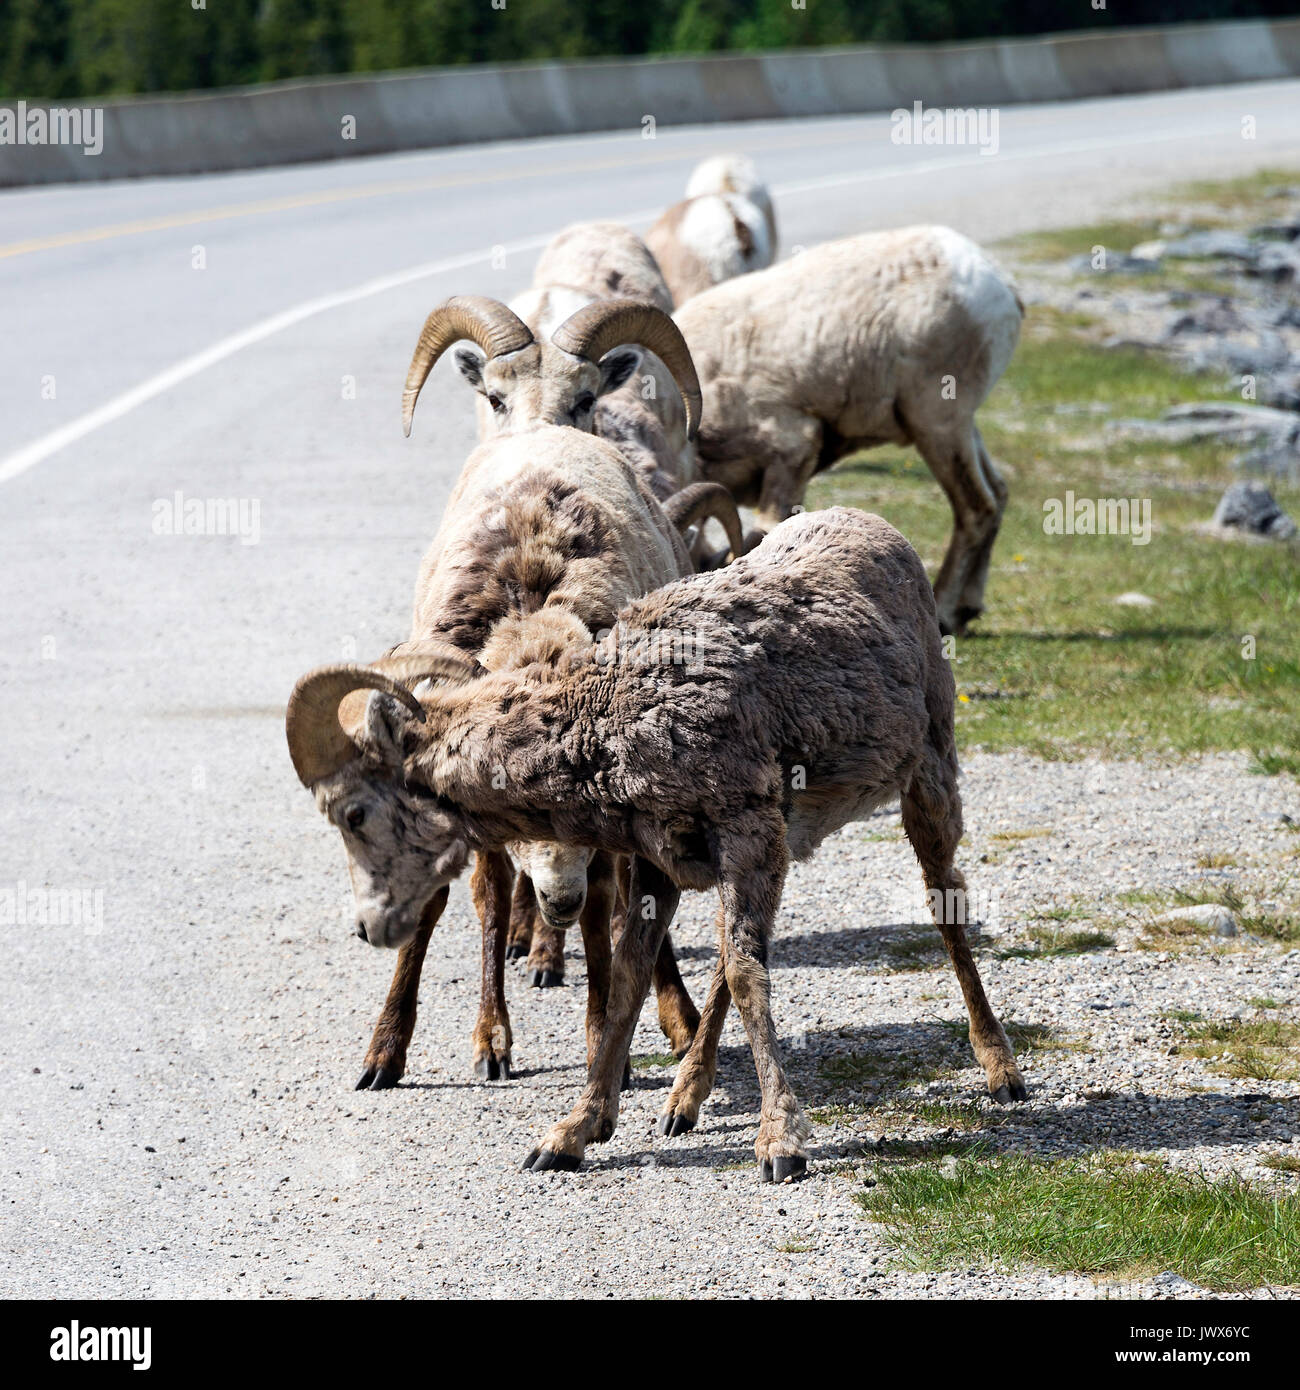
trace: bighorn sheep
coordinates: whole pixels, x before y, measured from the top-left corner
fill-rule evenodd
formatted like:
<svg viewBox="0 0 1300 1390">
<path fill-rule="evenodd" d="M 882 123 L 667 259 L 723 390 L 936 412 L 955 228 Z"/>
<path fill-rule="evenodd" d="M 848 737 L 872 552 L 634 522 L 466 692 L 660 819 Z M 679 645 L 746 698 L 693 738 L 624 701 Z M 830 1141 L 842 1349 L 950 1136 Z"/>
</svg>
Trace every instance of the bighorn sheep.
<svg viewBox="0 0 1300 1390">
<path fill-rule="evenodd" d="M 524 436 L 506 436 L 474 450 L 464 466 L 417 579 L 410 640 L 393 654 L 428 647 L 493 670 L 556 659 L 573 646 L 590 646 L 593 633 L 611 627 L 618 611 L 630 599 L 691 571 L 689 558 L 675 526 L 614 446 L 571 429 L 542 427 Z M 618 867 L 611 857 L 584 849 L 522 843 L 528 837 L 511 837 L 512 843 L 486 847 L 479 852 L 471 890 L 483 925 L 483 981 L 479 1015 L 473 1034 L 473 1070 L 484 1080 L 510 1076 L 512 1037 L 503 987 L 508 925 L 516 938 L 536 907 L 551 930 L 533 971 L 556 983 L 563 964 L 563 931 L 578 919 L 586 948 L 589 986 L 589 1040 L 594 1038 L 608 986 L 609 934 Z M 420 971 L 430 937 L 447 897 L 436 893 L 423 917 L 406 922 L 402 932 L 368 936 L 373 944 L 403 947 L 390 992 L 374 1034 L 358 1088 L 385 1089 L 400 1080 L 415 1019 Z M 667 943 L 656 968 L 661 1023 L 676 1051 L 688 1047 L 698 1019 Z M 427 862 L 435 886 L 447 877 Z M 526 872 L 516 883 L 509 856 Z"/>
<path fill-rule="evenodd" d="M 685 199 L 669 208 L 649 230 L 645 242 L 655 257 L 677 307 L 702 291 L 731 278 L 770 266 L 775 258 L 777 239 L 772 202 L 751 161 L 742 155 L 714 156 L 697 166 L 688 182 Z"/>
<path fill-rule="evenodd" d="M 485 356 L 463 349 L 456 355 L 460 369 L 482 392 L 492 424 L 480 419 L 481 436 L 492 439 L 549 425 L 568 426 L 598 434 L 616 446 L 657 498 L 666 502 L 684 487 L 682 455 L 668 450 L 663 422 L 647 403 L 618 389 L 637 367 L 639 352 L 620 346 L 631 341 L 656 350 L 672 373 L 671 394 L 686 410 L 683 440 L 693 436 L 699 423 L 699 386 L 690 354 L 672 319 L 658 307 L 627 299 L 593 300 L 552 330 L 549 341 L 536 339 L 531 328 L 503 303 L 478 296 L 458 296 L 448 300 L 428 315 L 410 366 L 403 398 L 403 425 L 408 436 L 418 396 L 435 362 L 454 342 L 473 341 Z M 734 554 L 742 543 L 740 518 L 729 492 L 718 486 L 691 491 L 692 522 L 701 525 L 712 516 L 722 525 Z M 701 533 L 696 559 L 705 560 Z"/>
<path fill-rule="evenodd" d="M 675 582 L 624 607 L 614 632 L 584 651 L 506 671 L 486 672 L 469 657 L 412 656 L 409 668 L 328 667 L 301 678 L 290 701 L 288 729 L 296 767 L 347 844 L 360 916 L 372 938 L 409 935 L 429 901 L 469 858 L 516 838 L 549 839 L 634 856 L 627 924 L 614 954 L 609 1008 L 583 1095 L 567 1119 L 552 1127 L 524 1165 L 535 1170 L 577 1167 L 588 1144 L 609 1138 L 616 1123 L 620 1080 L 654 960 L 683 888 L 719 890 L 722 981 L 743 1017 L 763 1094 L 757 1149 L 762 1179 L 781 1180 L 804 1171 L 807 1122 L 782 1068 L 769 1001 L 768 944 L 789 858 L 807 859 L 827 835 L 899 795 L 903 825 L 920 863 L 933 910 L 966 999 L 972 1045 L 996 1100 L 1022 1099 L 1026 1091 L 1005 1033 L 987 1002 L 964 932 L 964 880 L 952 861 L 962 830 L 953 726 L 954 682 L 942 652 L 932 593 L 919 558 L 900 534 L 878 517 L 838 507 L 791 518 L 728 568 Z M 717 989 L 689 1056 L 710 1057 L 727 998 Z M 705 1071 L 684 1067 L 670 1105 L 698 1109 Z M 361 689 L 372 689 L 361 724 L 345 734 L 338 717 L 340 700 Z M 443 678 L 418 701 L 395 676 Z"/>
<path fill-rule="evenodd" d="M 959 634 L 981 611 L 990 558 L 1008 492 L 985 447 L 973 418 L 1012 357 L 1024 310 L 1013 288 L 973 242 L 944 227 L 920 227 L 844 239 L 811 249 L 773 268 L 716 286 L 690 301 L 675 313 L 697 367 L 704 396 L 703 424 L 697 443 L 703 476 L 724 483 L 738 502 L 756 506 L 758 533 L 771 529 L 801 503 L 811 476 L 849 453 L 883 443 L 914 443 L 949 498 L 956 524 L 934 586 L 943 631 Z"/>
<path fill-rule="evenodd" d="M 492 300 L 475 299 L 491 326 L 486 335 L 471 336 L 448 312 L 458 299 L 433 312 L 412 362 L 403 403 L 403 423 L 408 433 L 419 392 L 438 357 L 454 342 L 469 335 L 480 351 L 462 347 L 455 355 L 459 371 L 478 393 L 479 440 L 541 424 L 573 425 L 614 442 L 645 477 L 660 500 L 697 478 L 692 440 L 698 421 L 698 386 L 689 356 L 671 319 L 672 301 L 651 255 L 636 235 L 617 223 L 580 223 L 563 230 L 545 249 L 535 271 L 533 285 L 508 307 Z"/>
<path fill-rule="evenodd" d="M 598 221 L 572 224 L 556 235 L 543 251 L 535 267 L 531 287 L 511 300 L 510 307 L 538 338 L 549 338 L 558 326 L 595 300 L 629 299 L 671 315 L 674 302 L 659 268 L 644 242 L 621 223 Z M 642 356 L 639 370 L 629 361 L 625 383 L 599 396 L 592 420 L 594 432 L 616 444 L 642 473 L 660 500 L 698 477 L 693 444 L 688 435 L 686 409 L 675 371 L 651 350 Z M 480 439 L 496 433 L 499 425 L 481 394 L 478 403 Z M 479 366 L 464 348 L 457 355 L 458 366 L 470 384 L 479 387 Z"/>
</svg>

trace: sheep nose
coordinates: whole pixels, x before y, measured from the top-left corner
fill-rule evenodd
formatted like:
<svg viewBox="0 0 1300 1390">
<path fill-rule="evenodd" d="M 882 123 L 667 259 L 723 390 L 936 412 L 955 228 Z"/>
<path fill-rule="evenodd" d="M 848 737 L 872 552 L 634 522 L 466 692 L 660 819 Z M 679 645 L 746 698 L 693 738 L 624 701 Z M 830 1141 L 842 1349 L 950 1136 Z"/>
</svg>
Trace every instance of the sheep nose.
<svg viewBox="0 0 1300 1390">
<path fill-rule="evenodd" d="M 363 921 L 358 918 L 355 928 L 355 933 L 358 938 L 363 940 L 367 940 L 367 934 L 365 925 Z"/>
<path fill-rule="evenodd" d="M 557 915 L 563 916 L 574 912 L 578 907 L 581 901 L 581 894 L 576 893 L 560 894 L 541 892 L 540 896 L 544 905 L 551 911 Z"/>
</svg>

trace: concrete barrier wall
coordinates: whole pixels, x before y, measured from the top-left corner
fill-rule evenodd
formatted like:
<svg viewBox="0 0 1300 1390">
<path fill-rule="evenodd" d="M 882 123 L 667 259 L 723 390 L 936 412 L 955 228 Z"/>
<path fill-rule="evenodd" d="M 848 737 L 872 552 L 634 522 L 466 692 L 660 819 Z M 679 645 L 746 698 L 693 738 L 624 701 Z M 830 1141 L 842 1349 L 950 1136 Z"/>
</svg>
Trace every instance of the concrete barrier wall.
<svg viewBox="0 0 1300 1390">
<path fill-rule="evenodd" d="M 1300 75 L 1300 19 L 1077 33 L 1001 42 L 811 50 L 766 54 L 434 69 L 342 79 L 308 80 L 213 92 L 118 100 L 93 104 L 102 114 L 102 151 L 93 157 L 74 145 L 0 143 L 0 186 L 218 171 L 490 140 L 619 129 L 638 130 L 647 115 L 664 125 L 888 111 L 920 100 L 927 106 L 992 106 L 1023 101 L 1064 100 Z M 4 140 L 3 107 L 22 113 L 12 100 L 0 104 L 0 140 Z M 49 108 L 32 102 L 26 112 Z"/>
</svg>

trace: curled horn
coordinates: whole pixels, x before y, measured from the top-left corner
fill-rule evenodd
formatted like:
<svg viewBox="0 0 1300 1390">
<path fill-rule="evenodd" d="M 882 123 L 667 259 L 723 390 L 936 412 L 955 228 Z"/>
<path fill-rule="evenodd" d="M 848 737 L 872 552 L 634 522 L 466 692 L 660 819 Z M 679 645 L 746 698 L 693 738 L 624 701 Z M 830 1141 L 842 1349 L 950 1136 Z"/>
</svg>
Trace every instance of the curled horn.
<svg viewBox="0 0 1300 1390">
<path fill-rule="evenodd" d="M 636 343 L 657 355 L 671 371 L 686 405 L 688 438 L 694 439 L 700 423 L 702 397 L 698 377 L 686 342 L 674 321 L 659 308 L 631 299 L 596 300 L 571 316 L 550 334 L 552 343 L 563 351 L 596 361 L 613 348 L 625 343 Z"/>
<path fill-rule="evenodd" d="M 726 533 L 731 550 L 731 558 L 736 558 L 745 552 L 742 524 L 736 504 L 730 492 L 721 484 L 709 481 L 691 484 L 670 496 L 662 505 L 666 515 L 679 532 L 684 534 L 693 526 L 711 519 L 717 520 Z"/>
<path fill-rule="evenodd" d="M 400 644 L 373 665 L 374 669 L 407 686 L 412 686 L 425 679 L 469 680 L 484 673 L 476 659 L 447 642 L 435 639 L 424 640 Z"/>
<path fill-rule="evenodd" d="M 303 784 L 308 787 L 333 774 L 359 755 L 359 749 L 340 724 L 339 711 L 342 701 L 355 690 L 366 688 L 381 690 L 399 700 L 422 722 L 425 716 L 418 700 L 401 684 L 383 671 L 354 664 L 341 664 L 314 669 L 298 681 L 289 700 L 286 716 L 286 735 L 294 768 Z"/>
<path fill-rule="evenodd" d="M 491 359 L 522 349 L 534 341 L 531 331 L 507 306 L 494 299 L 480 296 L 454 296 L 431 312 L 426 319 L 409 368 L 403 393 L 402 404 L 404 434 L 409 437 L 416 402 L 431 369 L 445 350 L 453 343 L 465 339 L 472 341 Z"/>
</svg>

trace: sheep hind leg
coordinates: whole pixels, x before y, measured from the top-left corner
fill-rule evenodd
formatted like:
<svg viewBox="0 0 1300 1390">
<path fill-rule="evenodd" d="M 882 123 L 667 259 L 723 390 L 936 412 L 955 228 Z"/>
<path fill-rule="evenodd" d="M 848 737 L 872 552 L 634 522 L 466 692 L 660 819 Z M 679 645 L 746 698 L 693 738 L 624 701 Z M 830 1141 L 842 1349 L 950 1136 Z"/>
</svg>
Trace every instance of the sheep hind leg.
<svg viewBox="0 0 1300 1390">
<path fill-rule="evenodd" d="M 784 1071 L 770 1004 L 770 976 L 767 964 L 768 944 L 784 881 L 786 867 L 785 822 L 775 810 L 767 817 L 758 812 L 737 818 L 719 856 L 722 870 L 720 894 L 724 915 L 726 984 L 741 1016 L 752 1051 L 762 1097 L 760 1126 L 755 1147 L 761 1182 L 779 1182 L 804 1176 L 807 1169 L 806 1141 L 811 1129 Z"/>
<path fill-rule="evenodd" d="M 973 427 L 930 433 L 914 431 L 915 445 L 947 496 L 954 517 L 954 528 L 933 589 L 942 633 L 960 635 L 982 610 L 983 578 L 976 579 L 982 555 L 985 569 L 1001 520 L 1002 503 L 995 492 L 994 477 L 1000 485 L 1000 475 L 987 475 L 979 457 L 982 446 Z M 978 596 L 974 605 L 966 600 L 971 593 Z"/>
<path fill-rule="evenodd" d="M 444 887 L 436 894 L 427 907 L 416 935 L 400 949 L 393 980 L 364 1061 L 364 1070 L 354 1089 L 384 1090 L 394 1087 L 404 1074 L 407 1051 L 416 1020 L 419 983 L 424 959 L 432 932 L 446 905 L 449 889 Z"/>
<path fill-rule="evenodd" d="M 584 1091 L 566 1119 L 552 1126 L 524 1162 L 524 1171 L 572 1170 L 579 1167 L 587 1144 L 611 1138 L 619 1112 L 619 1083 L 624 1072 L 635 1027 L 650 987 L 655 957 L 676 910 L 680 893 L 664 873 L 648 861 L 638 858 L 634 862 L 629 894 L 630 908 L 627 923 L 613 956 L 609 1005 L 606 1021 Z"/>
<path fill-rule="evenodd" d="M 966 887 L 963 875 L 954 866 L 955 851 L 962 834 L 961 804 L 956 785 L 955 759 L 932 753 L 927 756 L 901 800 L 902 824 L 921 865 L 931 909 L 962 991 L 969 1018 L 969 1038 L 976 1058 L 985 1071 L 988 1091 L 999 1104 L 1025 1100 L 1028 1094 L 1006 1033 L 988 1001 L 966 935 Z"/>
<path fill-rule="evenodd" d="M 990 457 L 977 427 L 974 431 L 974 441 L 983 476 L 996 504 L 996 514 L 991 529 L 987 530 L 974 553 L 968 577 L 961 592 L 957 616 L 959 621 L 970 623 L 984 611 L 984 595 L 993 549 L 998 535 L 1009 494 L 1006 482 Z"/>
<path fill-rule="evenodd" d="M 724 915 L 720 909 L 718 919 L 719 955 L 694 1041 L 678 1069 L 671 1092 L 660 1114 L 658 1131 L 669 1138 L 684 1134 L 695 1128 L 702 1105 L 711 1093 L 716 1079 L 718 1045 L 731 1000 L 726 974 Z"/>
</svg>

